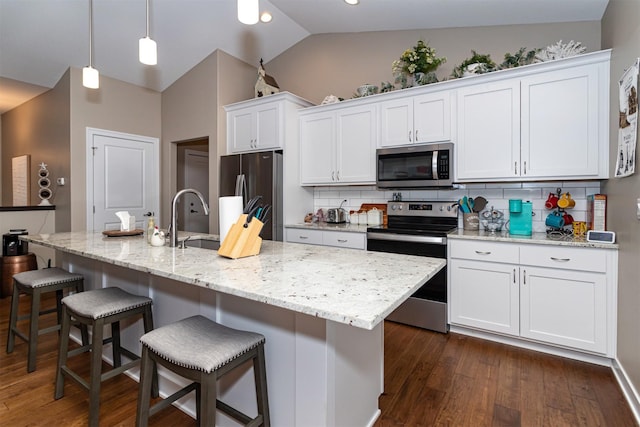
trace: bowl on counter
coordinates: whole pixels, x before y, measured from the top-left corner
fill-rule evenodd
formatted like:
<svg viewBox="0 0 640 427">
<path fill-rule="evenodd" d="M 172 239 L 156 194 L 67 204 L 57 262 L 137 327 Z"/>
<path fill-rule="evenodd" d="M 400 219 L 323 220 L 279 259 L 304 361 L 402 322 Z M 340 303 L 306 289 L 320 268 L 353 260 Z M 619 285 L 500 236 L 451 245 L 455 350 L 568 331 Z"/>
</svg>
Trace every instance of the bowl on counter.
<svg viewBox="0 0 640 427">
<path fill-rule="evenodd" d="M 484 230 L 493 233 L 502 231 L 502 228 L 504 224 L 504 220 L 502 219 L 490 220 L 484 219 L 480 221 L 482 225 Z"/>
</svg>

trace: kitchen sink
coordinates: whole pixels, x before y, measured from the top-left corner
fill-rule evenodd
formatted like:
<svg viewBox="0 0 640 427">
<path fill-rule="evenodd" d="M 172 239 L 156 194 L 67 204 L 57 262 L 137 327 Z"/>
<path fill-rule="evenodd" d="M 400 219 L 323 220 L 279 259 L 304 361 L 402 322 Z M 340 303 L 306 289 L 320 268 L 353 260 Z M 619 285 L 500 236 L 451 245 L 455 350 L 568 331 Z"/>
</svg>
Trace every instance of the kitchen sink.
<svg viewBox="0 0 640 427">
<path fill-rule="evenodd" d="M 188 239 L 185 244 L 188 247 L 192 247 L 201 248 L 205 249 L 218 250 L 220 246 L 220 242 L 215 240 L 205 239 Z"/>
</svg>

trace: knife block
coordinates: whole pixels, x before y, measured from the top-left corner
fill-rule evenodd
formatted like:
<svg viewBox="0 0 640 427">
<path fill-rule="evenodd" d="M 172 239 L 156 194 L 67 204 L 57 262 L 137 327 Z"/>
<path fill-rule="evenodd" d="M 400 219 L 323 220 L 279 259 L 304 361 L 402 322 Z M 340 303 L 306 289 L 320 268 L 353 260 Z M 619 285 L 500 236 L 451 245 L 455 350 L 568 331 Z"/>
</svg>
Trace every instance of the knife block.
<svg viewBox="0 0 640 427">
<path fill-rule="evenodd" d="M 247 214 L 242 214 L 238 219 L 231 227 L 228 232 L 218 251 L 218 255 L 233 259 L 256 255 L 260 252 L 262 238 L 258 236 L 263 227 L 263 223 L 255 217 L 247 224 Z"/>
</svg>

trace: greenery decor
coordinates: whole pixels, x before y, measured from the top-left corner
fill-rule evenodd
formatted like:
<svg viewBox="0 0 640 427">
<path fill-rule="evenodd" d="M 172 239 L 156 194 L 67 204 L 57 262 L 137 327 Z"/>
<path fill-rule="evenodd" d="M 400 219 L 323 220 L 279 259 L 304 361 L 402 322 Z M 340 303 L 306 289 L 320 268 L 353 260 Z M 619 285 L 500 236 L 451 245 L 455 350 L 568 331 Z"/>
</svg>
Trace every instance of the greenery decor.
<svg viewBox="0 0 640 427">
<path fill-rule="evenodd" d="M 504 59 L 503 63 L 498 68 L 503 69 L 513 68 L 525 65 L 528 65 L 536 62 L 536 55 L 539 49 L 534 49 L 529 51 L 525 53 L 526 49 L 525 47 L 521 47 L 514 55 L 507 53 L 504 55 Z"/>
<path fill-rule="evenodd" d="M 489 54 L 485 55 L 479 54 L 474 50 L 471 50 L 472 56 L 464 61 L 453 69 L 452 76 L 458 78 L 473 74 L 481 74 L 497 70 L 495 62 L 491 59 Z"/>
<path fill-rule="evenodd" d="M 397 82 L 404 80 L 405 82 L 407 76 L 413 76 L 417 73 L 421 73 L 425 74 L 434 72 L 442 63 L 447 62 L 445 57 L 437 58 L 435 49 L 420 39 L 413 48 L 405 50 L 398 60 L 392 62 L 392 70 Z"/>
</svg>

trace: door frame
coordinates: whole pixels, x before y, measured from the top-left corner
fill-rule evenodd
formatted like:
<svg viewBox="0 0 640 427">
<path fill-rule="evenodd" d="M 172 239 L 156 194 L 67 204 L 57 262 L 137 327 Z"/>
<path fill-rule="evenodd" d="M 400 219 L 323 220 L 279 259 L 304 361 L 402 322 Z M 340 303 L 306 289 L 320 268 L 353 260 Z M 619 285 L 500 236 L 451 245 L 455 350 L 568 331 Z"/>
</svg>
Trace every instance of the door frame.
<svg viewBox="0 0 640 427">
<path fill-rule="evenodd" d="M 156 214 L 156 223 L 160 223 L 160 189 L 159 185 L 160 177 L 160 142 L 159 138 L 120 132 L 102 129 L 87 127 L 86 132 L 85 149 L 86 155 L 85 159 L 86 181 L 86 213 L 85 228 L 89 231 L 93 230 L 94 183 L 93 170 L 93 151 L 92 149 L 94 136 L 99 135 L 115 138 L 119 138 L 133 140 L 146 143 L 151 143 L 155 160 L 154 166 L 155 170 L 154 176 L 150 177 L 153 183 L 153 192 L 155 193 L 157 202 L 153 210 Z"/>
</svg>

